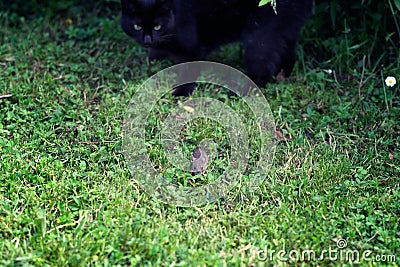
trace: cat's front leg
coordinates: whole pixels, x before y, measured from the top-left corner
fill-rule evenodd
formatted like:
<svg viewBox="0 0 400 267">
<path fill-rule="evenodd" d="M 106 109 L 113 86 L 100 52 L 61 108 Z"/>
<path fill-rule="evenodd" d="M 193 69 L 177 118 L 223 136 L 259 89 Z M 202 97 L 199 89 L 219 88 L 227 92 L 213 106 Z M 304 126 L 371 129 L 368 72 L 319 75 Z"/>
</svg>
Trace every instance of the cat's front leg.
<svg viewBox="0 0 400 267">
<path fill-rule="evenodd" d="M 260 9 L 258 14 L 254 14 L 249 20 L 242 34 L 245 56 L 244 56 L 247 73 L 259 86 L 265 86 L 266 83 L 271 81 L 279 73 L 283 70 L 285 76 L 289 76 L 295 64 L 296 58 L 295 48 L 301 28 L 304 23 L 309 7 L 308 2 L 313 2 L 307 0 L 305 6 L 293 6 L 293 10 L 298 10 L 300 14 L 294 13 L 289 7 L 281 8 L 284 10 L 276 15 L 271 10 L 269 15 L 264 15 L 264 10 Z M 281 1 L 280 4 L 288 4 L 284 1 Z M 298 2 L 294 1 L 293 5 Z"/>
<path fill-rule="evenodd" d="M 264 86 L 273 80 L 275 76 L 283 70 L 283 73 L 286 77 L 290 75 L 294 66 L 296 59 L 295 48 L 295 44 L 289 43 L 282 39 L 277 38 L 272 41 L 273 45 L 267 45 L 259 43 L 251 44 L 247 44 L 245 51 L 245 62 L 247 74 L 258 86 Z"/>
<path fill-rule="evenodd" d="M 195 82 L 200 74 L 200 70 L 196 67 L 196 63 L 192 62 L 188 62 L 191 60 L 186 60 L 188 61 L 182 61 L 182 64 L 179 65 L 178 82 L 178 86 L 175 87 L 173 92 L 172 94 L 176 96 L 189 96 L 193 94 L 196 86 L 196 82 Z"/>
<path fill-rule="evenodd" d="M 282 57 L 283 49 L 279 46 L 284 46 L 282 40 L 270 33 L 268 40 L 262 35 L 262 30 L 258 31 L 254 31 L 247 34 L 243 41 L 244 45 L 244 59 L 247 73 L 252 80 L 259 86 L 264 86 L 271 81 L 273 76 L 279 72 L 279 68 Z M 265 36 L 267 34 L 264 32 Z"/>
<path fill-rule="evenodd" d="M 178 96 L 188 96 L 192 95 L 195 89 L 196 85 L 196 81 L 200 74 L 200 71 L 197 66 L 193 59 L 190 55 L 184 54 L 180 54 L 174 56 L 174 61 L 179 64 L 179 69 L 177 86 L 174 87 L 173 95 Z"/>
<path fill-rule="evenodd" d="M 151 48 L 148 54 L 148 57 L 150 62 L 156 60 L 162 60 L 168 57 L 169 55 L 170 54 L 166 51 L 154 48 Z"/>
</svg>

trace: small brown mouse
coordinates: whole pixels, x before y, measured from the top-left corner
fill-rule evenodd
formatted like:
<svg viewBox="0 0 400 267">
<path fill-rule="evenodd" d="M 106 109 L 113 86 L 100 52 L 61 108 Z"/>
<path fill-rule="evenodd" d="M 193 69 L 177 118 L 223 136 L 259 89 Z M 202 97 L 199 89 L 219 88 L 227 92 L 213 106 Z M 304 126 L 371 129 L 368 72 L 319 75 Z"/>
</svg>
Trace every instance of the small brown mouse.
<svg viewBox="0 0 400 267">
<path fill-rule="evenodd" d="M 192 158 L 192 166 L 191 171 L 192 175 L 201 174 L 203 174 L 207 168 L 208 164 L 208 156 L 206 152 L 202 149 L 201 148 L 197 148 L 193 151 Z"/>
</svg>

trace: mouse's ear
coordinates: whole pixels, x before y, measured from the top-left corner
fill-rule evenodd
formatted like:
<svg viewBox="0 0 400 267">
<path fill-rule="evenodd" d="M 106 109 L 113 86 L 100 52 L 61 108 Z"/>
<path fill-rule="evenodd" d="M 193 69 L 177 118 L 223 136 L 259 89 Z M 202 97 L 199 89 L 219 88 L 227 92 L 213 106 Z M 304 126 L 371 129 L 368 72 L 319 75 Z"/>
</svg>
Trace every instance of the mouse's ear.
<svg viewBox="0 0 400 267">
<path fill-rule="evenodd" d="M 201 156 L 201 152 L 199 148 L 196 148 L 193 152 L 192 156 L 193 156 L 194 159 L 199 159 Z"/>
</svg>

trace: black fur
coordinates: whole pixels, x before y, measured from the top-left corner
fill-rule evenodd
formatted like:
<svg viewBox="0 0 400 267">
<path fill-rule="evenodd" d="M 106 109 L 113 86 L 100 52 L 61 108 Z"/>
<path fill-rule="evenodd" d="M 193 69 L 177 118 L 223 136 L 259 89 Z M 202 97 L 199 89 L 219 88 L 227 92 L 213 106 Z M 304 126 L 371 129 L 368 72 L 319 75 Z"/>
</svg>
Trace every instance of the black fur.
<svg viewBox="0 0 400 267">
<path fill-rule="evenodd" d="M 244 49 L 244 57 L 247 73 L 259 86 L 263 86 L 283 69 L 286 76 L 291 73 L 296 59 L 295 49 L 300 31 L 312 9 L 312 0 L 277 0 L 276 15 L 269 4 L 262 7 L 258 6 L 259 0 L 121 0 L 122 8 L 122 15 L 121 24 L 124 31 L 141 45 L 151 48 L 149 56 L 153 59 L 169 57 L 178 63 L 197 60 L 202 60 L 213 50 L 226 43 L 237 41 L 242 41 Z M 193 86 L 175 90 L 175 95 L 188 95 L 192 93 Z"/>
</svg>

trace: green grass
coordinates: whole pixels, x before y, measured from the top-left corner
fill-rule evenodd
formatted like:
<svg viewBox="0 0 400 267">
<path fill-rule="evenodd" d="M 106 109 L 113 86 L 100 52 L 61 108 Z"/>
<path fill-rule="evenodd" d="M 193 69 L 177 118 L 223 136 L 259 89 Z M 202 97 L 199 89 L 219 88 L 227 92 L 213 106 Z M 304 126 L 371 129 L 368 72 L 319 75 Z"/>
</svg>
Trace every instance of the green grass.
<svg viewBox="0 0 400 267">
<path fill-rule="evenodd" d="M 348 250 L 372 251 L 371 257 L 382 255 L 396 255 L 396 260 L 377 263 L 388 265 L 400 265 L 400 186 L 400 129 L 399 84 L 392 88 L 383 86 L 382 78 L 392 75 L 399 79 L 399 70 L 391 66 L 376 72 L 357 66 L 347 73 L 327 74 L 322 68 L 336 69 L 337 62 L 328 61 L 318 66 L 311 62 L 312 55 L 301 55 L 299 64 L 290 81 L 268 85 L 263 91 L 272 109 L 280 135 L 273 165 L 267 178 L 258 191 L 246 196 L 241 188 L 235 188 L 228 197 L 202 207 L 182 208 L 161 204 L 143 191 L 130 174 L 122 153 L 122 130 L 126 106 L 143 81 L 158 70 L 168 66 L 168 62 L 147 63 L 145 52 L 125 36 L 119 28 L 117 19 L 112 16 L 94 16 L 90 13 L 75 14 L 69 27 L 65 21 L 68 17 L 59 16 L 22 20 L 0 12 L 0 95 L 13 95 L 0 100 L 0 265 L 19 266 L 75 266 L 96 265 L 100 266 L 133 265 L 174 266 L 324 265 L 352 265 L 347 261 L 333 261 L 326 256 L 323 261 L 281 261 L 275 256 L 273 260 L 260 261 L 256 256 L 258 250 L 315 250 L 318 256 L 324 249 L 337 249 L 336 242 L 345 238 Z M 174 182 L 184 184 L 190 177 L 168 165 L 166 157 L 157 145 L 157 135 L 148 133 L 149 153 L 157 164 L 164 166 Z M 201 129 L 202 123 L 193 124 L 197 127 L 185 130 L 188 152 L 203 137 L 226 139 L 217 124 Z M 148 124 L 159 126 L 163 117 L 178 100 L 167 96 Z M 231 62 L 239 62 L 237 49 L 226 49 L 216 56 Z M 224 157 L 210 164 L 215 171 L 223 169 Z M 373 265 L 372 261 L 362 261 L 362 265 Z M 206 90 L 204 96 L 212 96 Z M 359 89 L 361 78 L 364 83 Z"/>
</svg>

